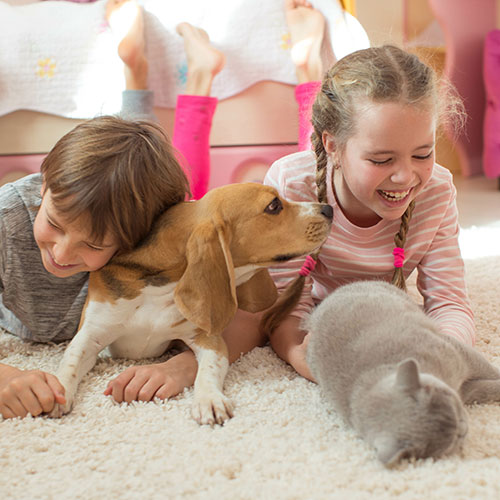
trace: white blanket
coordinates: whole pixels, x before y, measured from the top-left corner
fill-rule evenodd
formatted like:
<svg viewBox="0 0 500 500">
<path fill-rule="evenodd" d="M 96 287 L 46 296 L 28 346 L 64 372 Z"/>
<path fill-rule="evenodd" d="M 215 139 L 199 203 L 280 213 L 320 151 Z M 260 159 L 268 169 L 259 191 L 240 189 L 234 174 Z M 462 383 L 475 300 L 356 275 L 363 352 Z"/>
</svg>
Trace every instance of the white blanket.
<svg viewBox="0 0 500 500">
<path fill-rule="evenodd" d="M 90 4 L 77 4 L 69 2 L 43 2 L 14 7 L 0 1 L 0 115 L 19 109 L 29 109 L 74 118 L 87 118 L 104 113 L 113 113 L 119 110 L 122 90 L 124 86 L 122 65 L 117 55 L 117 42 L 104 18 L 106 0 L 100 0 Z M 185 0 L 181 3 L 170 0 L 142 0 L 146 13 L 145 18 L 147 55 L 150 62 L 149 85 L 155 93 L 155 106 L 175 108 L 176 95 L 183 92 L 187 68 L 182 39 L 175 31 L 175 26 L 182 21 L 187 21 L 206 30 L 214 46 L 226 54 L 226 66 L 214 80 L 212 95 L 224 99 L 238 93 L 260 80 L 272 80 L 292 84 L 296 83 L 295 70 L 290 58 L 290 43 L 283 7 L 283 0 Z M 352 51 L 369 46 L 366 33 L 355 19 L 342 11 L 338 2 L 331 0 L 315 0 L 314 5 L 323 12 L 328 23 L 328 35 L 325 39 L 324 54 L 326 62 L 330 63 Z"/>
<path fill-rule="evenodd" d="M 86 118 L 105 113 L 112 113 L 119 110 L 121 99 L 120 91 L 124 87 L 122 64 L 118 57 L 116 44 L 104 18 L 105 0 L 89 4 L 78 4 L 70 2 L 43 2 L 14 7 L 0 1 L 0 115 L 19 109 L 27 109 L 75 118 Z"/>
</svg>

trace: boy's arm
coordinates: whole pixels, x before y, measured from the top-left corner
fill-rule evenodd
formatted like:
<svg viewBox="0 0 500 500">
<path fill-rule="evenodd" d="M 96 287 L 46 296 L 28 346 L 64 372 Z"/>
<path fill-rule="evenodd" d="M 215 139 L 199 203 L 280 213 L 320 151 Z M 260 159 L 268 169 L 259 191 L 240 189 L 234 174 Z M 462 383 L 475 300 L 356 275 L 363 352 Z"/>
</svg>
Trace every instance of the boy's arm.
<svg viewBox="0 0 500 500">
<path fill-rule="evenodd" d="M 0 364 L 0 414 L 4 418 L 25 417 L 29 412 L 33 417 L 51 411 L 56 401 L 61 404 L 65 404 L 64 389 L 56 377 L 48 373 L 37 370 L 23 370 L 4 364 Z"/>
</svg>

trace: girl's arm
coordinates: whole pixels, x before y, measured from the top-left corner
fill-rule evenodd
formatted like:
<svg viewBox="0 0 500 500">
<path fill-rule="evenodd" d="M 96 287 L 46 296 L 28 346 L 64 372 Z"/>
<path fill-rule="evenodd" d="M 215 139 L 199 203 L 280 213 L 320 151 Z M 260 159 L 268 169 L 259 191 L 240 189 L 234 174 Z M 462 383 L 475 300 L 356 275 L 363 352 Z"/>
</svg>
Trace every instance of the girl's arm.
<svg viewBox="0 0 500 500">
<path fill-rule="evenodd" d="M 450 179 L 450 197 L 449 202 L 439 227 L 427 252 L 418 266 L 418 273 L 417 286 L 424 299 L 424 308 L 427 314 L 438 322 L 443 333 L 450 335 L 470 345 L 474 345 L 475 337 L 475 330 L 473 313 L 468 299 L 465 282 L 464 262 L 461 256 L 458 239 L 459 232 L 458 215 L 456 204 L 456 190 Z"/>
<path fill-rule="evenodd" d="M 306 362 L 306 357 L 308 338 L 308 334 L 300 328 L 301 319 L 295 316 L 288 316 L 276 329 L 271 335 L 270 340 L 271 345 L 278 356 L 289 364 L 301 375 L 309 380 L 315 381 Z"/>
</svg>

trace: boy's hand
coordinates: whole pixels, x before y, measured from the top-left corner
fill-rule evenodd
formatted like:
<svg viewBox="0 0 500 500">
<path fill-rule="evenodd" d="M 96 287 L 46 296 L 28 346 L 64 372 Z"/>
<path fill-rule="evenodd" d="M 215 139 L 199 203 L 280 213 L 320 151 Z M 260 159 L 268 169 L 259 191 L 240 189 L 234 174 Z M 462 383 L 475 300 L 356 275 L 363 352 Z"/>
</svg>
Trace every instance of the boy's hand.
<svg viewBox="0 0 500 500">
<path fill-rule="evenodd" d="M 142 401 L 150 401 L 154 398 L 167 399 L 181 393 L 184 388 L 193 385 L 197 371 L 197 363 L 192 351 L 185 351 L 162 363 L 130 367 L 109 383 L 104 392 L 105 396 L 110 394 L 117 403 L 125 402 L 129 403 L 135 400 Z"/>
<path fill-rule="evenodd" d="M 54 375 L 38 370 L 22 370 L 4 365 L 0 369 L 0 413 L 5 419 L 19 417 L 25 417 L 29 412 L 33 417 L 51 411 L 56 403 L 65 404 L 65 399 L 64 395 L 65 389 Z"/>
</svg>

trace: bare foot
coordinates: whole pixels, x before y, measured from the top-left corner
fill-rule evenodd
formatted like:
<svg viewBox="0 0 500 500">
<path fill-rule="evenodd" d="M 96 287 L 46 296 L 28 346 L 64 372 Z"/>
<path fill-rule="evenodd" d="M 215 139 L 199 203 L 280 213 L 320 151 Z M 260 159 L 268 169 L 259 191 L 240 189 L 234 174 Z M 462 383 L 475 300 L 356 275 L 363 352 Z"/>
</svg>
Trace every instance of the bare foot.
<svg viewBox="0 0 500 500">
<path fill-rule="evenodd" d="M 177 33 L 183 37 L 188 66 L 186 89 L 186 94 L 209 96 L 213 79 L 222 69 L 225 63 L 225 57 L 223 53 L 212 46 L 207 33 L 202 29 L 185 22 L 178 25 L 176 28 Z"/>
<path fill-rule="evenodd" d="M 143 11 L 136 0 L 108 0 L 106 7 L 106 12 L 105 16 L 110 26 L 113 33 L 120 41 L 118 47 L 118 54 L 126 66 L 124 69 L 127 89 L 147 89 L 147 84 L 148 64 L 145 54 L 144 27 Z"/>
<path fill-rule="evenodd" d="M 285 13 L 288 27 L 290 32 L 292 44 L 291 54 L 292 60 L 296 66 L 296 71 L 299 83 L 321 80 L 323 75 L 323 67 L 320 54 L 325 25 L 325 21 L 321 12 L 313 8 L 311 4 L 305 0 L 285 0 Z"/>
</svg>

